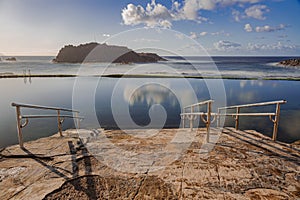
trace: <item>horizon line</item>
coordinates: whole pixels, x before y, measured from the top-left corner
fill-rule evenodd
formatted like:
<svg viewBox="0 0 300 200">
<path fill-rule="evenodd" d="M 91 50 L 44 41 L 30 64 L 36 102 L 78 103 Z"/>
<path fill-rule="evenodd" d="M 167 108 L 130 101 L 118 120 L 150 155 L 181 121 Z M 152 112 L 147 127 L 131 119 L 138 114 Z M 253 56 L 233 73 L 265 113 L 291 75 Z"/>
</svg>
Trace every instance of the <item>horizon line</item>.
<svg viewBox="0 0 300 200">
<path fill-rule="evenodd" d="M 226 55 L 222 55 L 216 54 L 218 55 L 160 55 L 158 56 L 167 57 L 181 57 L 179 56 L 186 57 L 300 57 L 300 55 L 232 55 L 230 54 Z M 7 57 L 55 57 L 58 55 L 26 55 L 18 54 L 12 55 L 14 54 L 8 55 L 2 55 L 4 54 L 0 55 L 0 58 Z"/>
</svg>

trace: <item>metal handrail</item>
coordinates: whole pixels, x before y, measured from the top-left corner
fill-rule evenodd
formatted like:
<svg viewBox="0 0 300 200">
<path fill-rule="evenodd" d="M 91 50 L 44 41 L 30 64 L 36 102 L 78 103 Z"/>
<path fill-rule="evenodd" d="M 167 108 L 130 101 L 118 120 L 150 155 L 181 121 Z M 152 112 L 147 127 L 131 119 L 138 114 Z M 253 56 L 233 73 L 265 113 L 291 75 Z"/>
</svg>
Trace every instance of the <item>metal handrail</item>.
<svg viewBox="0 0 300 200">
<path fill-rule="evenodd" d="M 263 102 L 257 103 L 247 104 L 230 106 L 218 108 L 218 112 L 217 115 L 218 117 L 217 121 L 217 125 L 219 128 L 220 117 L 223 116 L 231 116 L 234 118 L 235 122 L 235 129 L 238 130 L 239 128 L 239 117 L 242 116 L 269 116 L 269 118 L 273 123 L 274 124 L 273 129 L 273 133 L 272 138 L 275 142 L 277 138 L 279 120 L 280 112 L 280 105 L 283 104 L 287 103 L 287 101 L 285 100 L 280 100 L 278 101 Z M 275 113 L 239 113 L 241 112 L 241 108 L 245 108 L 263 106 L 267 106 L 269 105 L 276 105 L 276 109 Z M 223 115 L 221 112 L 222 110 L 226 111 L 227 109 L 236 109 L 236 112 L 234 113 L 227 113 L 225 112 Z M 273 118 L 274 116 L 274 120 Z"/>
<path fill-rule="evenodd" d="M 57 117 L 57 115 L 23 115 L 22 118 L 48 118 Z M 85 119 L 82 117 L 76 117 L 75 115 L 75 117 L 71 115 L 60 115 L 60 117 L 65 118 L 72 118 Z"/>
<path fill-rule="evenodd" d="M 204 101 L 189 105 L 184 107 L 183 109 L 183 113 L 180 114 L 181 118 L 183 121 L 183 128 L 185 128 L 185 121 L 186 117 L 189 121 L 190 123 L 190 129 L 192 132 L 193 128 L 193 120 L 194 120 L 199 116 L 204 123 L 205 123 L 207 131 L 207 134 L 206 141 L 209 142 L 210 127 L 211 123 L 213 123 L 215 119 L 215 116 L 213 120 L 211 118 L 213 115 L 211 111 L 212 111 L 212 103 L 215 101 L 211 100 L 207 100 L 205 101 Z M 194 108 L 197 106 L 203 106 L 205 105 L 207 106 L 207 110 L 205 114 L 205 112 L 194 112 Z M 191 108 L 189 112 L 185 112 L 187 108 Z M 204 118 L 206 115 L 206 119 Z"/>
<path fill-rule="evenodd" d="M 210 125 L 217 119 L 217 127 L 220 127 L 220 116 L 232 116 L 235 121 L 235 129 L 238 130 L 239 128 L 239 116 L 269 116 L 269 118 L 274 124 L 273 128 L 273 132 L 272 139 L 276 142 L 278 129 L 280 112 L 280 105 L 288 102 L 285 100 L 273 101 L 248 104 L 237 105 L 218 108 L 218 113 L 212 113 L 211 110 L 212 103 L 215 101 L 211 100 L 205 101 L 189 105 L 184 107 L 183 111 L 180 115 L 183 122 L 183 128 L 185 128 L 185 119 L 189 119 L 191 131 L 193 128 L 193 121 L 199 116 L 206 125 L 207 129 L 207 142 L 209 142 Z M 276 112 L 264 112 L 260 113 L 248 112 L 241 113 L 241 109 L 244 108 L 263 106 L 267 106 L 270 105 L 276 105 Z M 197 106 L 202 106 L 207 104 L 207 112 L 195 112 L 194 108 Z M 231 112 L 226 114 L 226 110 L 230 109 L 235 109 L 235 113 Z M 221 113 L 221 111 L 225 111 L 225 113 Z M 190 108 L 190 111 L 185 111 Z M 203 117 L 206 116 L 206 119 Z M 213 117 L 213 120 L 210 118 Z"/>
<path fill-rule="evenodd" d="M 183 108 L 185 109 L 193 107 L 202 105 L 206 104 L 210 102 L 213 102 L 213 100 L 208 100 L 204 101 L 193 104 L 186 106 Z"/>
<path fill-rule="evenodd" d="M 70 112 L 75 112 L 79 113 L 79 111 L 65 108 L 55 107 L 51 107 L 36 105 L 28 104 L 12 103 L 11 105 L 15 107 L 17 106 L 29 108 L 38 109 L 54 110 L 58 110 Z"/>
<path fill-rule="evenodd" d="M 263 102 L 257 103 L 247 104 L 237 105 L 225 107 L 217 108 L 221 110 L 226 109 L 241 108 L 251 107 L 264 106 L 271 105 L 279 103 L 280 104 L 284 104 L 288 102 L 285 100 L 279 100 L 281 101 L 277 101 Z"/>
<path fill-rule="evenodd" d="M 36 105 L 28 104 L 14 103 L 14 101 L 11 105 L 16 108 L 17 122 L 17 127 L 19 144 L 21 148 L 24 148 L 23 141 L 22 128 L 24 128 L 29 123 L 29 119 L 32 118 L 50 118 L 57 117 L 58 127 L 58 131 L 59 129 L 60 136 L 62 136 L 62 122 L 63 124 L 65 118 L 72 118 L 77 119 L 77 125 L 78 129 L 80 125 L 80 120 L 85 119 L 82 117 L 78 116 L 79 112 L 80 111 L 65 108 L 55 107 L 51 107 Z M 55 110 L 57 113 L 57 115 L 23 115 L 21 114 L 21 110 L 22 106 L 24 108 L 38 109 L 47 110 Z M 75 115 L 76 116 L 70 115 L 61 115 L 61 111 L 74 113 Z M 22 123 L 22 119 L 25 119 L 25 123 Z"/>
</svg>

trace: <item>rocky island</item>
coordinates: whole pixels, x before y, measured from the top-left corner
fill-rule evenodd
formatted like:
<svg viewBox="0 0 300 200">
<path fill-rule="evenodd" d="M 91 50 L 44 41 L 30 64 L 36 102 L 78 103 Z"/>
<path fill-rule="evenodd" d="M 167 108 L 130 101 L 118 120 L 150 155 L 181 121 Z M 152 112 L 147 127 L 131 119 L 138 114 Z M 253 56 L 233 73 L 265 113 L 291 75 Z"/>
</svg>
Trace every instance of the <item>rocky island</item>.
<svg viewBox="0 0 300 200">
<path fill-rule="evenodd" d="M 78 46 L 68 45 L 63 47 L 59 52 L 55 59 L 53 59 L 53 62 L 60 63 L 72 63 L 95 62 L 119 63 L 148 63 L 162 61 L 167 61 L 163 58 L 154 53 L 138 53 L 128 48 L 123 46 L 107 45 L 106 43 L 102 44 L 97 43 L 93 42 L 94 43 L 81 44 Z"/>
<path fill-rule="evenodd" d="M 7 61 L 16 61 L 18 60 L 14 57 L 10 57 L 8 58 L 4 59 Z"/>
<path fill-rule="evenodd" d="M 284 60 L 279 62 L 279 65 L 290 66 L 300 66 L 300 58 L 296 58 L 298 59 L 292 59 Z"/>
</svg>

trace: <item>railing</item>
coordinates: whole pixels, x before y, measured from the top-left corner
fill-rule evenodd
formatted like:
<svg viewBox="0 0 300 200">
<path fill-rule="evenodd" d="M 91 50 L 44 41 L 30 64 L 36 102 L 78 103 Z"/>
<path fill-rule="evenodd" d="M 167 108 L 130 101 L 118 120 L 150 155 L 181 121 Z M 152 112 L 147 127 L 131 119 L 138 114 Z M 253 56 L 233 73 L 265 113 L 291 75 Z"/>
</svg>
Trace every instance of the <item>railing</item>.
<svg viewBox="0 0 300 200">
<path fill-rule="evenodd" d="M 227 107 L 218 108 L 218 110 L 217 117 L 218 115 L 217 125 L 219 128 L 220 117 L 223 116 L 231 116 L 234 118 L 235 122 L 235 127 L 237 131 L 239 128 L 239 120 L 240 116 L 269 116 L 270 120 L 274 123 L 273 130 L 272 140 L 276 141 L 277 137 L 278 128 L 280 112 L 280 105 L 283 104 L 287 103 L 287 101 L 285 100 L 281 100 L 279 101 L 274 101 L 257 103 L 240 105 L 229 106 Z M 267 106 L 269 105 L 276 105 L 276 109 L 275 112 L 267 113 L 241 113 L 241 108 L 257 107 L 262 106 Z M 222 111 L 231 110 L 229 109 L 234 109 L 236 110 L 235 113 L 222 113 Z"/>
<path fill-rule="evenodd" d="M 214 115 L 211 111 L 212 111 L 212 106 L 213 100 L 206 100 L 208 101 L 204 101 L 187 106 L 183 108 L 183 113 L 180 114 L 183 124 L 183 128 L 185 128 L 185 119 L 188 119 L 190 123 L 190 129 L 192 132 L 193 128 L 193 121 L 197 119 L 197 117 L 200 117 L 203 122 L 205 123 L 207 131 L 207 135 L 206 139 L 208 143 L 209 141 L 210 127 L 211 123 L 213 123 L 215 119 L 211 120 L 211 116 Z M 196 110 L 194 109 L 198 107 L 200 108 L 202 106 L 206 106 L 207 108 L 206 112 L 195 112 Z M 206 116 L 206 119 L 203 117 Z"/>
<path fill-rule="evenodd" d="M 61 137 L 62 135 L 62 123 L 64 122 L 65 118 L 73 118 L 77 119 L 77 125 L 78 129 L 80 125 L 80 121 L 84 118 L 79 116 L 78 117 L 79 111 L 70 109 L 54 107 L 50 107 L 35 105 L 26 104 L 12 103 L 11 105 L 16 108 L 17 129 L 18 133 L 18 138 L 20 147 L 23 148 L 23 141 L 22 128 L 26 127 L 29 122 L 30 117 L 31 118 L 57 118 L 58 126 L 58 130 L 60 134 Z M 21 114 L 21 110 L 22 106 L 24 108 L 38 109 L 45 110 L 53 110 L 57 111 L 57 115 L 23 115 Z M 73 113 L 75 114 L 75 116 L 71 115 L 61 115 L 61 111 Z M 26 119 L 24 123 L 22 123 L 22 119 Z"/>
<path fill-rule="evenodd" d="M 237 131 L 239 128 L 239 120 L 240 116 L 269 116 L 270 120 L 274 123 L 272 139 L 276 142 L 277 136 L 278 128 L 280 112 L 280 105 L 288 102 L 285 100 L 265 102 L 249 104 L 231 106 L 218 108 L 218 113 L 212 113 L 212 107 L 213 99 L 205 101 L 190 105 L 183 108 L 183 112 L 180 115 L 183 123 L 183 128 L 185 128 L 185 119 L 189 120 L 191 132 L 193 129 L 193 121 L 200 117 L 202 121 L 206 124 L 207 134 L 206 140 L 209 142 L 210 127 L 213 122 L 217 119 L 217 127 L 220 127 L 220 117 L 225 116 L 232 116 L 235 121 L 235 127 Z M 241 109 L 244 108 L 264 106 L 268 106 L 270 105 L 276 105 L 276 108 L 275 112 L 267 112 L 261 113 L 247 112 L 241 113 Z M 199 112 L 194 109 L 198 107 L 207 105 L 207 112 Z M 231 109 L 235 109 L 235 113 L 226 113 L 226 111 Z M 206 116 L 206 119 L 203 117 Z M 210 118 L 213 117 L 213 119 Z"/>
</svg>

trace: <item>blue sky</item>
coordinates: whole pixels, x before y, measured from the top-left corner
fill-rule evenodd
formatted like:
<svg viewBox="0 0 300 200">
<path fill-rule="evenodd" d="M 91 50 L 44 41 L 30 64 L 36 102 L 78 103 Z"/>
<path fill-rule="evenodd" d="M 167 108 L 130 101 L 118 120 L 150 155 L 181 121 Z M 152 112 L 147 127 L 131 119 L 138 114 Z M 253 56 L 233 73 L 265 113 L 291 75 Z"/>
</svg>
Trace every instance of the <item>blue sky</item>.
<svg viewBox="0 0 300 200">
<path fill-rule="evenodd" d="M 155 43 L 158 48 L 180 50 L 182 54 L 198 54 L 186 47 L 199 43 L 210 55 L 294 55 L 299 56 L 300 52 L 300 0 L 187 0 L 183 1 L 169 0 L 139 0 L 135 1 L 99 0 L 0 0 L 0 54 L 5 55 L 55 55 L 61 47 L 67 44 L 77 44 L 95 41 L 102 42 L 106 41 L 110 44 L 125 45 L 133 49 L 149 47 L 149 43 Z M 135 38 L 135 42 L 126 38 L 129 34 L 121 34 L 125 31 L 130 31 L 131 37 Z M 141 34 L 141 27 L 143 32 L 148 34 Z M 184 53 L 182 49 L 189 49 Z M 158 34 L 165 31 L 167 34 Z M 139 27 L 138 31 L 133 31 Z"/>
</svg>

